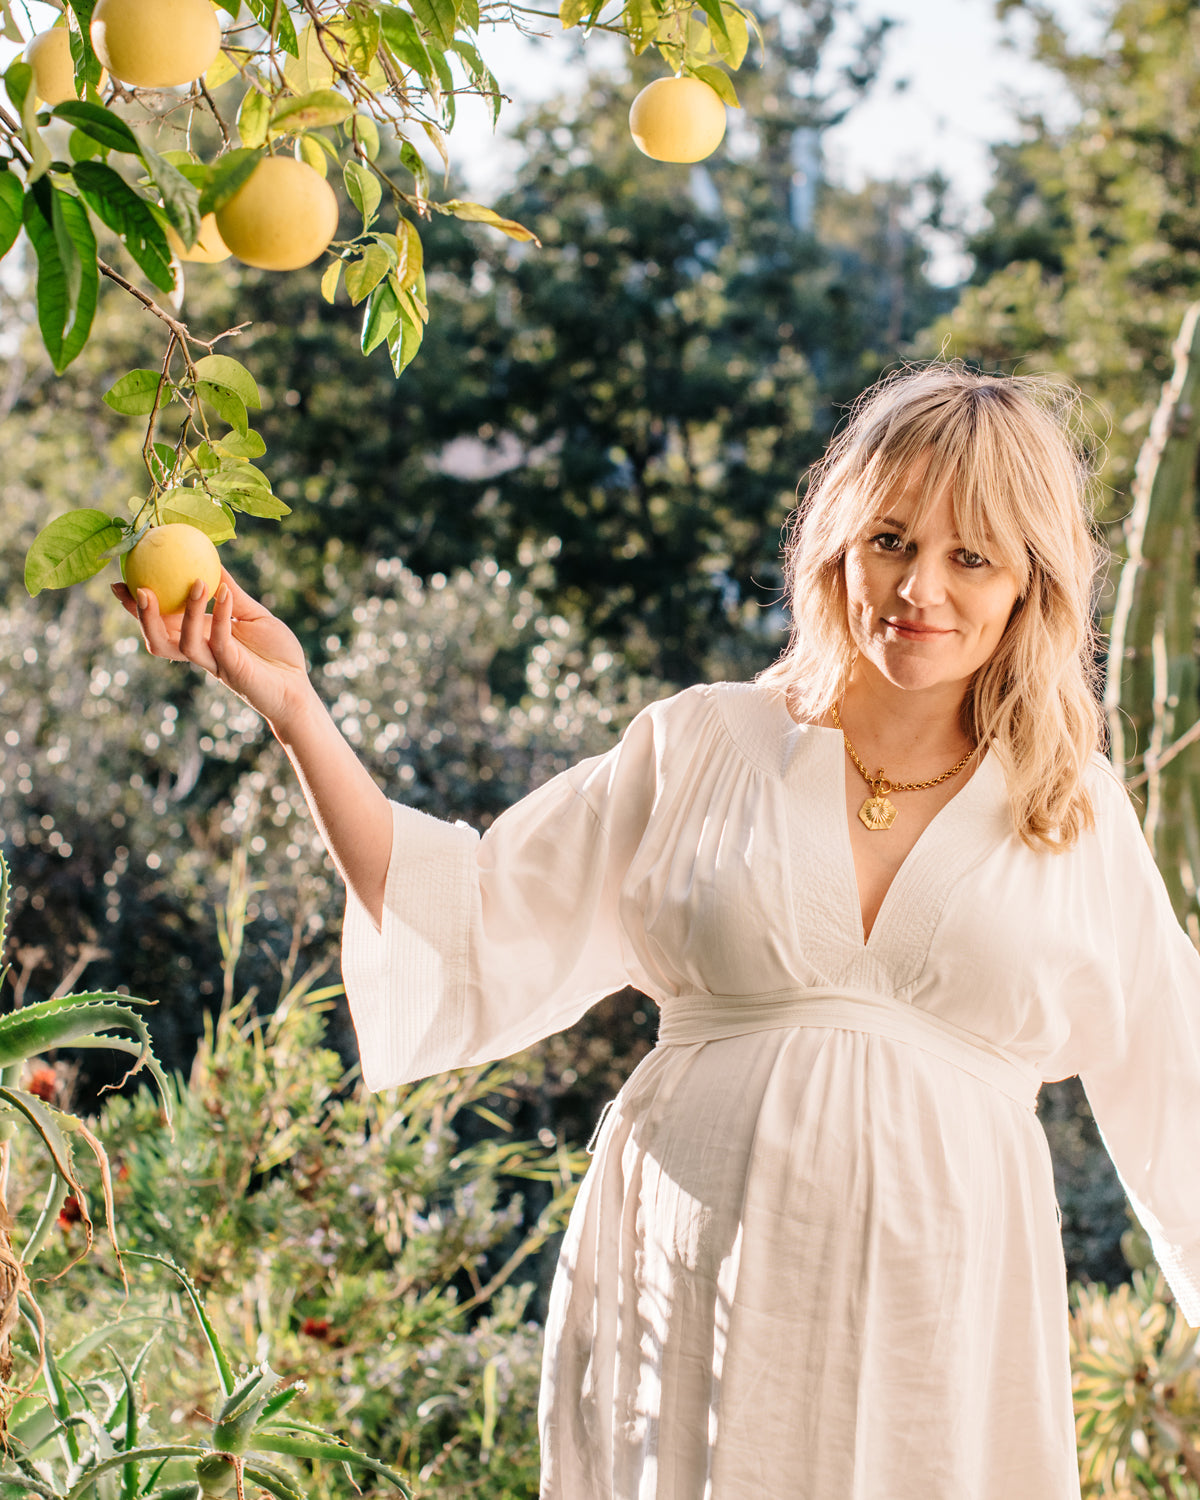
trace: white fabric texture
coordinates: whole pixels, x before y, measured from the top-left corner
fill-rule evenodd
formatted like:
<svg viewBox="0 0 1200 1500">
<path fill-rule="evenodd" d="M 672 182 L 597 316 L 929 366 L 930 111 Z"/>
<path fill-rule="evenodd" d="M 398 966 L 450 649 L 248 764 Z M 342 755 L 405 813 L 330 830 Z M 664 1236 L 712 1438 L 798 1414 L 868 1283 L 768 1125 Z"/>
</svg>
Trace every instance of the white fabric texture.
<svg viewBox="0 0 1200 1500">
<path fill-rule="evenodd" d="M 505 812 L 483 836 L 397 806 L 382 933 L 349 901 L 342 962 L 367 1083 L 374 1089 L 506 1055 L 574 1022 L 599 997 L 633 983 L 660 1006 L 662 1035 L 609 1110 L 561 1252 L 548 1321 L 540 1419 L 544 1500 L 1063 1500 L 1079 1494 L 1068 1360 L 1066 1281 L 1048 1146 L 1033 1106 L 1039 1081 L 1081 1075 L 1106 1144 L 1190 1325 L 1200 1324 L 1200 958 L 1178 925 L 1125 792 L 1099 760 L 1090 781 L 1097 824 L 1069 854 L 1034 854 L 1013 836 L 1001 766 L 991 754 L 929 825 L 899 871 L 865 944 L 845 813 L 845 757 L 839 732 L 794 723 L 779 699 L 753 683 L 692 688 L 641 713 L 611 753 L 581 763 Z"/>
</svg>

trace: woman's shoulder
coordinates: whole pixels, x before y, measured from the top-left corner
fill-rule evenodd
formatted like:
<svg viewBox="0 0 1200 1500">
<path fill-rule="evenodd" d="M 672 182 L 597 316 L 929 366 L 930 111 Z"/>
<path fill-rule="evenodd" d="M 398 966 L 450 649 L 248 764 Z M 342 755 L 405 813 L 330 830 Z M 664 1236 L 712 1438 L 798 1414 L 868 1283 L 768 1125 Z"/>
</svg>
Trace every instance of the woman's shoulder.
<svg viewBox="0 0 1200 1500">
<path fill-rule="evenodd" d="M 643 710 L 631 726 L 633 732 L 642 720 L 664 752 L 690 759 L 698 755 L 720 758 L 736 757 L 762 772 L 777 776 L 786 775 L 796 758 L 797 749 L 815 733 L 813 726 L 797 724 L 790 715 L 781 689 L 756 681 L 720 681 L 692 686 Z"/>
</svg>

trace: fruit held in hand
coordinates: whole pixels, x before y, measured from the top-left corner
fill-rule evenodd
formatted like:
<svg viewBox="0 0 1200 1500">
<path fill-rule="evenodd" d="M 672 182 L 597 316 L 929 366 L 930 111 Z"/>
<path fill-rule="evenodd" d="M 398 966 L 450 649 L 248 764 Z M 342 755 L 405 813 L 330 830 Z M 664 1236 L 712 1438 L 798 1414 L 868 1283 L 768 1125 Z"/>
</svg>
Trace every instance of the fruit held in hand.
<svg viewBox="0 0 1200 1500">
<path fill-rule="evenodd" d="M 265 157 L 235 194 L 215 213 L 217 228 L 234 256 L 248 265 L 270 270 L 293 270 L 309 264 L 324 251 L 338 230 L 338 201 L 328 182 L 312 167 L 291 157 Z"/>
<path fill-rule="evenodd" d="M 630 109 L 630 129 L 635 143 L 643 153 L 656 160 L 680 163 L 698 162 L 712 153 L 723 139 L 726 127 L 725 106 L 715 91 L 700 79 L 683 75 L 653 81 L 636 96 Z"/>
<path fill-rule="evenodd" d="M 166 230 L 166 236 L 172 252 L 182 261 L 212 264 L 223 262 L 232 253 L 223 240 L 217 227 L 214 214 L 209 213 L 202 217 L 197 238 L 190 248 L 186 247 L 174 229 L 168 226 Z"/>
<path fill-rule="evenodd" d="M 190 82 L 206 71 L 220 50 L 221 29 L 211 0 L 97 0 L 90 24 L 91 39 L 97 55 L 113 76 L 132 87 L 163 88 Z"/>
<path fill-rule="evenodd" d="M 128 587 L 135 597 L 139 589 L 148 589 L 156 595 L 161 615 L 171 615 L 183 610 L 194 582 L 201 578 L 205 584 L 208 599 L 214 595 L 221 581 L 221 565 L 216 546 L 204 532 L 186 523 L 169 523 L 152 529 L 121 559 L 122 573 Z"/>
<path fill-rule="evenodd" d="M 38 99 L 51 107 L 78 97 L 75 85 L 74 66 L 70 48 L 70 32 L 64 27 L 56 27 L 32 38 L 25 48 L 24 59 L 33 70 L 33 87 Z"/>
</svg>

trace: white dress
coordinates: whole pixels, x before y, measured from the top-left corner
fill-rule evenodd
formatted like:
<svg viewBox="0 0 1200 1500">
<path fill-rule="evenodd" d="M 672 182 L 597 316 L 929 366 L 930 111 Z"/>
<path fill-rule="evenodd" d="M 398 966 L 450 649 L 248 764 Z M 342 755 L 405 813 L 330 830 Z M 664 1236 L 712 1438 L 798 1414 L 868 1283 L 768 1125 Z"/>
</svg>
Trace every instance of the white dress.
<svg viewBox="0 0 1200 1500">
<path fill-rule="evenodd" d="M 342 960 L 367 1083 L 375 1089 L 508 1054 L 574 1022 L 599 997 L 633 983 L 660 1006 L 661 1038 L 609 1110 L 563 1246 L 550 1306 L 541 1402 L 542 1494 L 548 1500 L 1061 1500 L 1079 1495 L 1068 1360 L 1066 1280 L 1047 1140 L 1033 1110 L 1040 1081 L 1080 1074 L 1105 1141 L 1189 1324 L 1200 1325 L 1200 959 L 1176 922 L 1125 792 L 1099 761 L 1090 780 L 1098 824 L 1066 855 L 1033 854 L 1012 835 L 1001 766 L 991 755 L 929 825 L 900 869 L 865 944 L 846 821 L 844 747 L 837 731 L 794 724 L 780 699 L 752 683 L 692 688 L 641 713 L 611 753 L 581 763 L 509 809 L 484 835 L 397 806 L 382 933 L 350 902 Z"/>
</svg>

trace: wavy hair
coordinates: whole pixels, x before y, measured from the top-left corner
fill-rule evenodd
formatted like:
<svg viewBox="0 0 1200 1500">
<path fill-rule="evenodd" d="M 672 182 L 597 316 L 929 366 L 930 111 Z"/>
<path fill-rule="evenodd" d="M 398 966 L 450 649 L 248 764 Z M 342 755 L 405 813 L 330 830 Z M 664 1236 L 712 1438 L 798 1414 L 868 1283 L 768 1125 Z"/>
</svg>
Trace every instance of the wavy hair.
<svg viewBox="0 0 1200 1500">
<path fill-rule="evenodd" d="M 808 475 L 807 491 L 789 526 L 785 557 L 793 629 L 784 655 L 758 678 L 784 695 L 792 713 L 815 722 L 842 697 L 855 657 L 848 619 L 844 564 L 847 547 L 878 512 L 879 496 L 898 491 L 917 466 L 927 466 L 910 525 L 913 530 L 944 485 L 951 482 L 956 528 L 964 546 L 1013 571 L 1019 598 L 996 650 L 971 680 L 961 708 L 963 732 L 998 755 L 1006 773 L 1015 830 L 1031 849 L 1067 849 L 1094 820 L 1083 778 L 1103 736 L 1097 697 L 1092 593 L 1103 554 L 1091 535 L 1088 500 L 1094 474 L 1076 390 L 1043 377 L 978 375 L 958 362 L 937 362 L 888 375 L 858 399 L 846 425 Z"/>
</svg>

